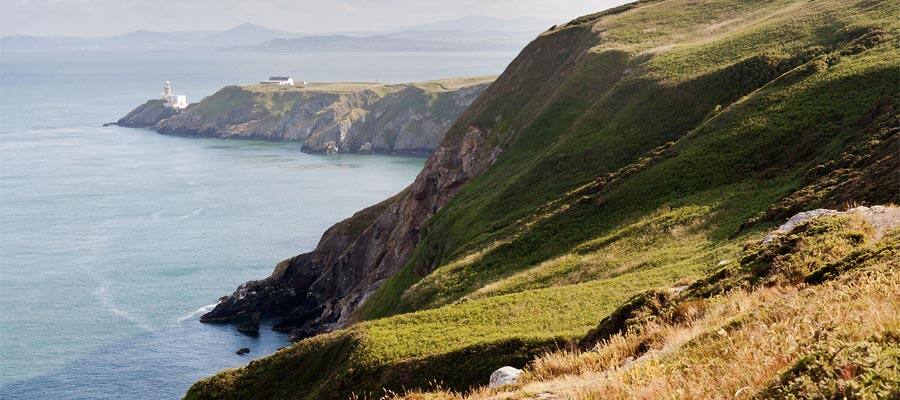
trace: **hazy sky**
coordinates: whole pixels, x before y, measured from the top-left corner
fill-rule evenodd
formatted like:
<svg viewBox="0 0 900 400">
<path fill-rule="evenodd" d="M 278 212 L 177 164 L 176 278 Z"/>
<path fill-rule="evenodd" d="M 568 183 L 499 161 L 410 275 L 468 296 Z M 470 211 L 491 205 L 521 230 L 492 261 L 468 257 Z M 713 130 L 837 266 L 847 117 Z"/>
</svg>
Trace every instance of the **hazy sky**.
<svg viewBox="0 0 900 400">
<path fill-rule="evenodd" d="M 564 20 L 628 2 L 628 0 L 344 0 L 66 0 L 0 0 L 0 34 L 103 36 L 141 29 L 164 31 L 183 30 L 221 30 L 246 22 L 250 22 L 286 31 L 307 33 L 345 31 L 382 30 L 471 15 L 485 15 L 501 17 L 532 16 Z"/>
</svg>

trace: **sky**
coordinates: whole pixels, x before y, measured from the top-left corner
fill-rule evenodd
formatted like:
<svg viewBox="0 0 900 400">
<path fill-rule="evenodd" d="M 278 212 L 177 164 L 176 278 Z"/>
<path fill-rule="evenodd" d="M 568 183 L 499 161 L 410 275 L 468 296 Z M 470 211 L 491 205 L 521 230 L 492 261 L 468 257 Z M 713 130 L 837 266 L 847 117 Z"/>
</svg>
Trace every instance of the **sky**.
<svg viewBox="0 0 900 400">
<path fill-rule="evenodd" d="M 630 1 L 627 0 L 329 0 L 0 0 L 0 36 L 20 34 L 47 36 L 106 36 L 142 29 L 159 31 L 200 30 L 223 30 L 247 22 L 296 33 L 309 33 L 386 30 L 472 15 L 482 15 L 506 18 L 525 16 L 533 16 L 564 21 Z"/>
</svg>

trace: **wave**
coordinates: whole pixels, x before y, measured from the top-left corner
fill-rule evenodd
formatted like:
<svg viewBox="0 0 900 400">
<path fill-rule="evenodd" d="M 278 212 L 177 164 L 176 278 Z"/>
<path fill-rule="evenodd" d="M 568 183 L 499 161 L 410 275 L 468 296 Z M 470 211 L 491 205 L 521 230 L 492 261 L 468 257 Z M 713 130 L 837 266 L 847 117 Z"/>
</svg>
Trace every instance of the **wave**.
<svg viewBox="0 0 900 400">
<path fill-rule="evenodd" d="M 208 312 L 212 310 L 217 304 L 218 303 L 206 305 L 197 309 L 191 313 L 180 318 L 176 321 L 179 323 L 186 321 L 199 316 Z"/>
<path fill-rule="evenodd" d="M 108 287 L 105 284 L 105 282 L 101 282 L 101 286 L 95 289 L 92 293 L 99 301 L 101 305 L 111 313 L 132 323 L 142 330 L 150 332 L 154 331 L 154 327 L 148 322 L 143 319 L 133 315 L 128 312 L 121 309 L 114 303 L 109 295 Z"/>
<path fill-rule="evenodd" d="M 200 214 L 205 208 L 206 207 L 201 207 L 187 214 L 178 217 L 178 219 L 186 219 L 191 218 Z"/>
</svg>

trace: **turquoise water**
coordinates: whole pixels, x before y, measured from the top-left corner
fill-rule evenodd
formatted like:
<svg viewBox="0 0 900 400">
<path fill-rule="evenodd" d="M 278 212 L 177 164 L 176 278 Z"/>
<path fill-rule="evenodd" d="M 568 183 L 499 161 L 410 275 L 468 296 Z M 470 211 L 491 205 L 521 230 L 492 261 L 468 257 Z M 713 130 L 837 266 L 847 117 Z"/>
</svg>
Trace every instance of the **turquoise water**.
<svg viewBox="0 0 900 400">
<path fill-rule="evenodd" d="M 309 81 L 372 80 L 399 82 L 455 76 L 499 73 L 514 54 L 383 54 L 254 55 L 212 54 L 2 54 L 0 61 L 0 369 L 0 394 L 3 399 L 57 398 L 76 399 L 110 398 L 155 399 L 180 397 L 193 381 L 223 368 L 240 365 L 288 344 L 285 337 L 263 328 L 257 339 L 237 334 L 231 327 L 200 324 L 197 319 L 202 309 L 246 280 L 266 277 L 278 261 L 313 248 L 322 232 L 330 225 L 408 186 L 424 162 L 421 158 L 353 155 L 325 156 L 302 154 L 296 144 L 168 137 L 144 130 L 103 126 L 160 91 L 161 82 L 172 79 L 176 89 L 194 101 L 226 84 L 256 81 L 270 74 L 288 73 Z M 247 357 L 233 354 L 240 346 L 252 349 Z"/>
</svg>

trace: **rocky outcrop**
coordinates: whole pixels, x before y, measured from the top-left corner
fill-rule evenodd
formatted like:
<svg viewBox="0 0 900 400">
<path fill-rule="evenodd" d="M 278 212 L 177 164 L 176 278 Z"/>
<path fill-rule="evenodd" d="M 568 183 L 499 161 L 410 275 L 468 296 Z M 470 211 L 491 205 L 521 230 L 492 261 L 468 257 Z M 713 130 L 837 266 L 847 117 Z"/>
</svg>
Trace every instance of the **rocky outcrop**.
<svg viewBox="0 0 900 400">
<path fill-rule="evenodd" d="M 150 100 L 134 109 L 125 116 L 117 121 L 116 125 L 125 127 L 142 128 L 146 128 L 153 127 L 162 121 L 172 117 L 178 114 L 179 110 L 164 106 L 163 100 L 156 99 Z"/>
<path fill-rule="evenodd" d="M 887 232 L 900 227 L 900 207 L 876 205 L 871 207 L 860 206 L 844 211 L 840 211 L 829 209 L 818 209 L 797 213 L 765 237 L 762 243 L 769 243 L 776 237 L 785 235 L 790 233 L 798 226 L 810 220 L 821 216 L 842 215 L 854 215 L 867 221 L 875 230 L 875 239 L 877 240 L 884 236 Z"/>
<path fill-rule="evenodd" d="M 522 370 L 510 366 L 506 366 L 496 370 L 490 375 L 488 387 L 492 388 L 515 383 L 522 373 Z"/>
<path fill-rule="evenodd" d="M 276 319 L 275 329 L 289 331 L 295 339 L 343 327 L 353 321 L 354 313 L 385 280 L 393 276 L 408 262 L 420 241 L 423 224 L 450 201 L 467 181 L 481 174 L 496 161 L 505 143 L 523 127 L 501 125 L 504 114 L 520 114 L 522 121 L 530 121 L 527 103 L 528 99 L 546 100 L 557 88 L 560 71 L 570 67 L 581 52 L 576 50 L 560 54 L 555 48 L 587 49 L 597 37 L 589 30 L 569 30 L 550 37 L 542 37 L 532 42 L 508 68 L 506 73 L 477 99 L 452 125 L 412 184 L 395 197 L 361 211 L 326 231 L 315 250 L 281 262 L 270 277 L 241 285 L 232 295 L 223 297 L 213 310 L 201 317 L 202 322 L 233 322 L 259 311 L 263 318 Z M 422 121 L 402 111 L 397 118 L 385 112 L 368 113 L 365 123 L 380 127 L 393 126 L 391 121 Z M 435 261 L 429 247 L 413 269 L 426 274 Z M 456 105 L 476 94 L 476 87 L 454 92 Z M 447 115 L 452 111 L 433 108 L 432 113 Z M 377 147 L 377 137 L 363 139 Z M 398 90 L 394 96 L 411 96 Z"/>
<path fill-rule="evenodd" d="M 303 142 L 302 150 L 307 152 L 330 153 L 338 152 L 429 153 L 434 150 L 451 124 L 494 79 L 481 77 L 394 85 L 348 83 L 314 84 L 294 87 L 251 85 L 226 87 L 180 113 L 156 118 L 133 118 L 141 123 L 123 125 L 149 127 L 163 134 L 187 136 L 230 138 L 252 138 L 270 140 Z M 143 105 L 128 115 L 143 116 L 147 105 Z"/>
</svg>

